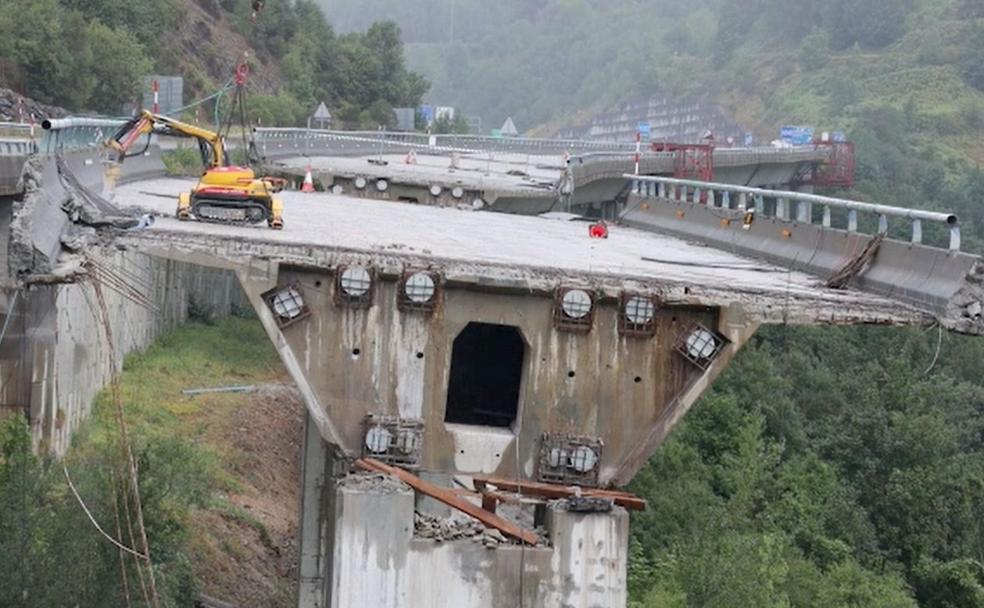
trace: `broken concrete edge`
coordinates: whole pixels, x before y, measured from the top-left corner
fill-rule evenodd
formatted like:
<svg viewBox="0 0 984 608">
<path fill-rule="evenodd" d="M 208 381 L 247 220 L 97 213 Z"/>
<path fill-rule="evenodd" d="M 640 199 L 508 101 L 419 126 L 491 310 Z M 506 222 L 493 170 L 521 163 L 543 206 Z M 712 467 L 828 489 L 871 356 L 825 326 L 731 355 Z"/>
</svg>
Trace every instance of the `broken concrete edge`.
<svg viewBox="0 0 984 608">
<path fill-rule="evenodd" d="M 978 261 L 968 274 L 962 287 L 949 301 L 945 314 L 940 320 L 941 325 L 945 328 L 961 333 L 980 335 L 981 327 L 984 322 L 984 282 L 984 261 Z"/>
<path fill-rule="evenodd" d="M 360 458 L 355 461 L 355 466 L 362 470 L 379 472 L 391 475 L 409 485 L 415 490 L 424 494 L 476 519 L 484 525 L 493 528 L 510 537 L 514 538 L 535 547 L 540 541 L 539 535 L 534 532 L 525 529 L 494 514 L 490 513 L 475 505 L 448 489 L 439 487 L 397 467 L 392 467 L 376 460 L 369 458 Z"/>
<path fill-rule="evenodd" d="M 58 154 L 55 158 L 58 174 L 69 197 L 62 204 L 63 209 L 73 222 L 95 227 L 105 227 L 125 229 L 131 228 L 137 225 L 138 219 L 124 212 L 100 195 L 93 192 L 72 170 L 62 156 Z"/>
<path fill-rule="evenodd" d="M 38 155 L 32 155 L 24 165 L 20 180 L 23 185 L 22 196 L 14 199 L 12 210 L 8 248 L 8 276 L 15 278 L 33 272 L 44 274 L 50 271 L 53 263 L 50 247 L 42 247 L 47 251 L 42 251 L 37 245 L 35 235 L 35 210 L 47 203 L 47 194 L 43 188 L 45 166 L 44 161 Z M 59 235 L 62 227 L 57 227 Z"/>
<path fill-rule="evenodd" d="M 871 235 L 823 226 L 815 223 L 765 218 L 743 228 L 739 227 L 743 211 L 713 207 L 692 201 L 641 198 L 632 195 L 628 211 L 622 215 L 622 223 L 631 227 L 730 250 L 750 258 L 764 261 L 819 277 L 832 275 L 851 259 L 850 253 L 859 250 L 876 237 Z M 972 285 L 981 260 L 967 253 L 885 238 L 870 262 L 851 282 L 849 290 L 878 296 L 921 312 L 926 318 L 922 325 L 939 324 L 953 332 L 984 336 L 984 318 L 976 313 L 977 304 L 984 308 L 981 290 L 975 290 Z"/>
<path fill-rule="evenodd" d="M 39 283 L 50 284 L 75 281 L 80 273 L 73 253 L 84 250 L 99 242 L 100 236 L 93 230 L 85 231 L 84 227 L 125 229 L 135 225 L 137 220 L 117 210 L 112 204 L 84 188 L 60 158 L 45 157 L 36 154 L 29 157 L 22 172 L 23 196 L 15 201 L 12 212 L 8 250 L 8 275 L 15 278 L 20 286 Z"/>
<path fill-rule="evenodd" d="M 263 239 L 246 241 L 234 238 L 155 229 L 138 233 L 117 233 L 116 240 L 119 245 L 161 257 L 226 268 L 258 260 L 273 264 L 318 269 L 328 273 L 340 265 L 366 265 L 374 267 L 381 276 L 400 276 L 407 267 L 433 269 L 441 273 L 448 285 L 479 289 L 514 290 L 551 296 L 559 285 L 587 287 L 605 300 L 615 301 L 624 291 L 652 296 L 665 305 L 691 307 L 740 306 L 752 321 L 770 324 L 827 324 L 834 325 L 865 324 L 929 326 L 941 321 L 948 329 L 984 335 L 984 322 L 960 325 L 909 305 L 856 290 L 823 290 L 819 296 L 805 295 L 793 290 L 786 292 L 723 289 L 671 280 L 660 281 L 599 273 L 575 272 L 530 264 L 524 265 L 465 261 L 417 254 L 390 251 L 343 249 L 321 244 L 295 244 Z"/>
</svg>

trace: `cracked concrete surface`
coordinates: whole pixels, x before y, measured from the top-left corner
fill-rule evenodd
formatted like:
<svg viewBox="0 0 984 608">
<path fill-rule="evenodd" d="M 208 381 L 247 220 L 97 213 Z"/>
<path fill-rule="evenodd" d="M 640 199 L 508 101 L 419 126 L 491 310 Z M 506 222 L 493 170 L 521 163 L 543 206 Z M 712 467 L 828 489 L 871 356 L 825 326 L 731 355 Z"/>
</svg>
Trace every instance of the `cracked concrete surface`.
<svg viewBox="0 0 984 608">
<path fill-rule="evenodd" d="M 274 232 L 263 226 L 236 226 L 178 221 L 172 217 L 174 197 L 194 184 L 192 180 L 160 179 L 125 185 L 116 192 L 118 204 L 161 215 L 152 230 L 121 235 L 120 244 L 162 255 L 184 254 L 206 264 L 220 260 L 236 264 L 254 258 L 328 267 L 343 263 L 371 264 L 383 271 L 401 272 L 406 266 L 439 268 L 447 281 L 550 292 L 561 283 L 582 285 L 614 298 L 624 289 L 656 294 L 663 302 L 704 306 L 739 306 L 761 322 L 921 324 L 933 323 L 932 315 L 891 299 L 855 290 L 826 289 L 821 278 L 675 237 L 629 228 L 613 227 L 609 240 L 590 239 L 584 222 L 447 209 L 353 198 L 342 195 L 284 192 L 286 229 Z"/>
</svg>

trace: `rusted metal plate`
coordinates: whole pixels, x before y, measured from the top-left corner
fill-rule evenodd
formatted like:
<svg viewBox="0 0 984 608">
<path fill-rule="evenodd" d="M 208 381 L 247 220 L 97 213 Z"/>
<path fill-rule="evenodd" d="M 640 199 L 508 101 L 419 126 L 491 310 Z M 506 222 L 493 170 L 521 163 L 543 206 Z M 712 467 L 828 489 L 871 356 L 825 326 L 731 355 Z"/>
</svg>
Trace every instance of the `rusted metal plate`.
<svg viewBox="0 0 984 608">
<path fill-rule="evenodd" d="M 497 529 L 504 534 L 534 547 L 540 540 L 538 535 L 481 508 L 462 498 L 452 491 L 427 482 L 412 474 L 396 467 L 391 467 L 373 459 L 361 459 L 356 461 L 356 465 L 364 470 L 380 472 L 395 476 L 420 492 L 460 511 L 476 519 L 487 526 Z"/>
</svg>

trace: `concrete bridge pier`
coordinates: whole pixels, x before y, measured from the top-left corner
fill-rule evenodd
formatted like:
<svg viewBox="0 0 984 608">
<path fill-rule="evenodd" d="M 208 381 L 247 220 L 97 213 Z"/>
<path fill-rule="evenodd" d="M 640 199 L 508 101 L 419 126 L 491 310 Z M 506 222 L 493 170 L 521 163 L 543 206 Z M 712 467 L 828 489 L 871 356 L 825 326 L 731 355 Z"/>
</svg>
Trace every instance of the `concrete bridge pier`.
<svg viewBox="0 0 984 608">
<path fill-rule="evenodd" d="M 569 513 L 566 501 L 500 506 L 499 514 L 541 531 L 544 545 L 522 547 L 486 531 L 439 541 L 416 526 L 421 516 L 435 513 L 399 481 L 350 473 L 351 459 L 370 454 L 367 415 L 420 423 L 418 458 L 407 466 L 421 477 L 452 487 L 468 487 L 473 476 L 482 474 L 533 481 L 540 479 L 549 442 L 575 437 L 597 446 L 596 481 L 581 481 L 588 487 L 626 484 L 759 325 L 739 306 L 716 308 L 689 304 L 657 306 L 655 300 L 629 294 L 595 295 L 593 325 L 567 326 L 558 316 L 565 290 L 470 284 L 464 280 L 440 280 L 441 268 L 431 267 L 435 290 L 434 309 L 414 308 L 403 297 L 416 271 L 388 267 L 382 258 L 356 257 L 319 261 L 309 257 L 305 265 L 253 258 L 241 265 L 228 261 L 305 400 L 308 412 L 302 479 L 298 607 L 307 608 L 403 607 L 407 606 L 620 608 L 627 603 L 628 514 L 618 506 L 611 512 Z M 501 349 L 503 341 L 518 340 L 519 353 L 500 352 L 498 360 L 476 370 L 495 379 L 512 356 L 518 374 L 510 420 L 456 418 L 453 394 L 461 340 L 476 324 L 484 328 L 483 349 Z M 353 268 L 364 269 L 372 286 L 364 301 L 345 301 L 343 291 Z M 637 310 L 645 312 L 638 328 L 627 327 L 620 318 Z M 691 362 L 679 351 L 702 353 Z M 454 513 L 449 521 L 469 521 L 466 515 Z"/>
<path fill-rule="evenodd" d="M 415 537 L 415 500 L 413 491 L 401 482 L 370 475 L 350 475 L 339 469 L 330 449 L 308 417 L 304 454 L 300 543 L 298 608 L 361 608 L 368 605 L 389 608 L 458 606 L 470 608 L 558 607 L 595 608 L 617 608 L 627 605 L 628 513 L 617 506 L 611 513 L 569 513 L 564 500 L 551 503 L 546 510 L 542 528 L 551 545 L 534 547 L 483 542 L 482 538 L 445 541 Z"/>
</svg>

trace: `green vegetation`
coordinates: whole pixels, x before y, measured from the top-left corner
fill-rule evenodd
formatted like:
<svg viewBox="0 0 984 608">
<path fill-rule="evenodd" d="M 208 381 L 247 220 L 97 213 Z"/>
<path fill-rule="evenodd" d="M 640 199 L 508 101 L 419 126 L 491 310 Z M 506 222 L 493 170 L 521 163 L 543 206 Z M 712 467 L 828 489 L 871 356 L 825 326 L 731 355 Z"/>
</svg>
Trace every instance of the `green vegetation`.
<svg viewBox="0 0 984 608">
<path fill-rule="evenodd" d="M 320 0 L 339 31 L 337 35 L 309 2 L 269 2 L 253 39 L 257 56 L 278 83 L 252 98 L 252 114 L 266 124 L 298 124 L 321 98 L 348 125 L 389 124 L 391 105 L 416 105 L 427 84 L 404 67 L 398 28 L 372 22 L 392 17 L 408 35 L 410 60 L 435 82 L 434 100 L 478 114 L 493 126 L 512 114 L 521 127 L 563 123 L 572 112 L 588 113 L 629 97 L 659 92 L 712 98 L 761 135 L 786 122 L 848 131 L 858 147 L 858 186 L 846 196 L 900 205 L 952 210 L 960 214 L 966 249 L 984 253 L 984 5 L 978 0 L 618 0 L 606 2 L 583 0 Z M 652 507 L 632 520 L 630 590 L 633 607 L 983 608 L 984 597 L 984 340 L 885 328 L 775 328 L 764 328 L 632 484 Z M 123 392 L 135 428 L 153 547 L 173 605 L 191 596 L 195 583 L 183 552 L 194 524 L 187 515 L 206 505 L 252 528 L 259 523 L 249 514 L 206 490 L 236 485 L 225 457 L 204 447 L 193 423 L 203 403 L 219 412 L 229 404 L 220 395 L 193 402 L 175 396 L 181 386 L 265 373 L 276 359 L 255 326 L 236 320 L 180 330 L 146 355 L 129 359 Z M 76 107 L 111 108 L 133 95 L 136 78 L 150 65 L 174 72 L 186 65 L 193 90 L 209 93 L 226 80 L 229 67 L 182 63 L 181 55 L 146 51 L 182 18 L 180 0 L 9 0 L 0 6 L 0 57 L 12 58 L 17 77 L 38 99 Z M 0 605 L 95 605 L 119 592 L 118 555 L 93 533 L 52 464 L 29 457 L 23 429 L 9 423 L 0 441 Z M 103 401 L 69 458 L 70 468 L 100 522 L 112 521 L 108 503 L 111 421 Z M 252 30 L 245 0 L 204 0 L 198 3 L 242 37 Z M 215 41 L 204 40 L 200 55 L 215 56 Z M 172 158 L 176 170 L 193 162 L 182 153 Z M 25 587 L 44 594 L 23 599 Z"/>
<path fill-rule="evenodd" d="M 510 114 L 522 128 L 559 124 L 634 96 L 664 93 L 682 99 L 701 95 L 717 102 L 762 136 L 773 136 L 783 122 L 854 131 L 866 108 L 885 104 L 900 109 L 911 100 L 937 120 L 915 128 L 920 137 L 936 139 L 947 152 L 969 154 L 976 163 L 984 161 L 981 126 L 965 125 L 962 116 L 984 108 L 980 2 L 973 0 L 700 0 L 683 4 L 674 0 L 594 2 L 586 0 L 506 0 L 494 3 L 464 0 L 320 0 L 333 23 L 342 31 L 360 29 L 382 14 L 397 21 L 405 32 L 410 63 L 433 83 L 433 100 L 482 116 L 486 124 L 499 125 Z"/>
<path fill-rule="evenodd" d="M 277 380 L 279 367 L 276 354 L 257 321 L 234 318 L 208 325 L 191 323 L 167 335 L 145 353 L 128 357 L 122 377 L 122 395 L 138 462 L 143 510 L 163 606 L 178 608 L 193 605 L 198 592 L 203 556 L 192 550 L 213 532 L 206 528 L 199 514 L 207 510 L 256 530 L 264 544 L 273 544 L 262 523 L 222 497 L 242 484 L 234 455 L 218 450 L 207 436 L 215 421 L 235 411 L 242 397 L 218 394 L 191 399 L 180 395 L 182 387 Z M 92 526 L 69 491 L 59 462 L 31 455 L 29 434 L 21 420 L 12 417 L 0 425 L 0 605 L 28 608 L 125 606 L 119 554 Z M 113 407 L 108 394 L 99 396 L 93 415 L 77 435 L 66 462 L 78 491 L 101 526 L 111 534 L 114 529 L 112 478 L 118 453 Z M 141 606 L 138 581 L 132 560 L 127 560 L 131 597 Z"/>
<path fill-rule="evenodd" d="M 246 50 L 252 58 L 255 93 L 251 101 L 251 119 L 267 126 L 302 126 L 319 101 L 325 101 L 343 126 L 373 126 L 392 124 L 392 107 L 417 105 L 430 84 L 405 68 L 400 29 L 391 22 L 373 23 L 366 32 L 336 36 L 320 10 L 310 0 L 271 1 L 255 22 L 251 18 L 250 0 L 10 0 L 0 5 L 0 82 L 41 101 L 75 110 L 119 114 L 123 103 L 139 101 L 142 77 L 153 72 L 184 76 L 187 101 L 215 92 L 230 79 L 236 60 Z"/>
<path fill-rule="evenodd" d="M 763 330 L 690 414 L 634 482 L 632 488 L 650 501 L 650 509 L 632 519 L 630 583 L 634 608 L 693 607 L 876 607 L 972 608 L 984 606 L 984 392 L 978 373 L 984 350 L 981 340 L 944 336 L 938 360 L 932 367 L 938 336 L 936 331 L 775 327 Z"/>
<path fill-rule="evenodd" d="M 269 2 L 257 23 L 258 34 L 255 39 L 260 51 L 281 61 L 286 83 L 285 89 L 275 98 L 260 98 L 257 103 L 268 112 L 263 124 L 270 124 L 276 119 L 283 121 L 283 114 L 291 116 L 294 124 L 301 124 L 319 101 L 325 101 L 332 110 L 336 120 L 354 126 L 393 125 L 392 107 L 415 107 L 430 86 L 425 80 L 405 68 L 400 29 L 392 22 L 373 23 L 364 34 L 352 33 L 337 37 L 314 2 L 299 0 L 295 2 Z"/>
</svg>

